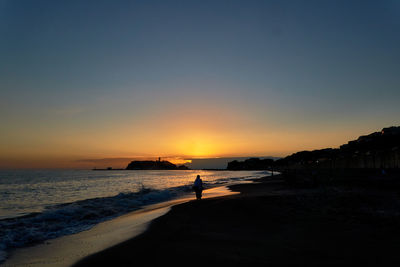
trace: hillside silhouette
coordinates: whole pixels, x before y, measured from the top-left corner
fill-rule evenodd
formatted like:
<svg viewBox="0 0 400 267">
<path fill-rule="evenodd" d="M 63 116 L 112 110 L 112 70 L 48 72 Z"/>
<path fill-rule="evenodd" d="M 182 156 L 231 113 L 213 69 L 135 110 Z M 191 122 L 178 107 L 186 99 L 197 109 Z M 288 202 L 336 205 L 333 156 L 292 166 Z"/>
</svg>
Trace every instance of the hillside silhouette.
<svg viewBox="0 0 400 267">
<path fill-rule="evenodd" d="M 400 127 L 391 126 L 393 127 L 383 128 L 381 131 L 372 133 L 368 135 L 362 136 L 343 145 L 338 148 L 331 148 L 309 151 L 304 151 L 298 152 L 284 158 L 275 161 L 267 159 L 262 160 L 254 158 L 243 161 L 233 161 L 228 163 L 227 169 L 232 170 L 267 170 L 272 168 L 285 169 L 361 169 L 387 169 L 400 168 Z"/>
<path fill-rule="evenodd" d="M 126 168 L 126 170 L 185 170 L 189 169 L 184 165 L 178 166 L 168 161 L 161 161 L 160 159 L 156 161 L 134 161 L 130 162 Z"/>
</svg>

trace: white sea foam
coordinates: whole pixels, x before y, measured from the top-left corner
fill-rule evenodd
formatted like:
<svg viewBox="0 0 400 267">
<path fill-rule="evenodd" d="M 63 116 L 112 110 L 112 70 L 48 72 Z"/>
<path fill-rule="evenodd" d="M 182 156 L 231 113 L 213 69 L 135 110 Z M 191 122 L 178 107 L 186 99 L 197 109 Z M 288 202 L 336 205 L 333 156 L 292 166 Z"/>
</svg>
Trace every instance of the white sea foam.
<svg viewBox="0 0 400 267">
<path fill-rule="evenodd" d="M 186 173 L 186 178 L 178 177 L 183 173 L 169 172 L 163 173 L 157 172 L 158 177 L 163 176 L 161 181 L 156 184 L 157 180 L 151 181 L 152 177 L 147 172 L 147 179 L 129 179 L 124 176 L 125 187 L 121 185 L 121 181 L 114 177 L 104 178 L 102 173 L 99 177 L 91 178 L 94 180 L 83 179 L 71 182 L 65 179 L 57 180 L 52 184 L 48 182 L 44 183 L 40 178 L 38 182 L 25 182 L 25 188 L 22 182 L 16 183 L 9 182 L 0 179 L 0 192 L 4 199 L 13 195 L 19 199 L 24 197 L 17 194 L 25 191 L 27 199 L 33 199 L 31 195 L 49 197 L 42 192 L 52 195 L 64 194 L 66 199 L 70 199 L 70 195 L 58 189 L 56 185 L 72 184 L 80 195 L 75 197 L 79 200 L 55 204 L 38 200 L 37 203 L 30 203 L 22 202 L 20 207 L 34 207 L 39 211 L 29 213 L 25 212 L 25 215 L 0 220 L 0 262 L 4 261 L 7 255 L 6 253 L 9 249 L 22 247 L 41 242 L 61 236 L 76 233 L 88 229 L 101 222 L 138 209 L 142 206 L 161 202 L 177 198 L 191 191 L 191 185 L 193 176 L 192 172 Z M 209 187 L 264 176 L 265 172 L 210 172 L 202 172 L 205 186 Z M 102 183 L 95 188 L 88 187 L 88 196 L 93 195 L 93 191 L 101 191 L 104 196 L 82 199 L 82 192 L 78 189 L 93 181 Z M 120 183 L 117 193 L 111 196 L 107 195 L 107 190 L 114 192 L 115 183 Z M 4 191 L 6 187 L 11 188 L 23 189 L 15 192 L 11 190 Z M 135 191 L 121 191 L 122 188 L 133 188 Z M 43 184 L 47 185 L 53 189 L 46 188 Z"/>
</svg>

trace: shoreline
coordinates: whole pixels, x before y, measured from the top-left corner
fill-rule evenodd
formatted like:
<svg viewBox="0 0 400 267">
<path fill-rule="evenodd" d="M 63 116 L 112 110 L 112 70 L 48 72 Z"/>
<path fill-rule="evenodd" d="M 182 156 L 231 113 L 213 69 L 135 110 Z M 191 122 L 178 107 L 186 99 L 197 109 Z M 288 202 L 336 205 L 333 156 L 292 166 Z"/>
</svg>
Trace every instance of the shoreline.
<svg viewBox="0 0 400 267">
<path fill-rule="evenodd" d="M 334 186 L 311 188 L 298 188 L 288 187 L 279 176 L 260 179 L 250 184 L 233 185 L 229 188 L 241 194 L 189 202 L 171 207 L 169 212 L 153 221 L 147 231 L 136 237 L 83 259 L 72 266 L 132 266 L 142 264 L 149 266 L 158 266 L 162 264 L 205 266 L 228 265 L 242 266 L 275 265 L 337 265 L 352 264 L 383 265 L 400 263 L 400 257 L 397 252 L 400 238 L 400 198 L 396 190 Z"/>
<path fill-rule="evenodd" d="M 106 249 L 137 236 L 146 231 L 150 223 L 155 219 L 165 214 L 170 210 L 172 206 L 187 202 L 194 199 L 194 195 L 189 194 L 176 199 L 172 200 L 145 206 L 142 208 L 106 221 L 100 223 L 88 230 L 80 232 L 75 234 L 58 237 L 30 247 L 20 248 L 11 252 L 9 258 L 4 262 L 0 264 L 0 266 L 52 266 L 63 267 L 72 265 L 85 257 Z M 204 191 L 204 198 L 210 198 L 225 195 L 236 194 L 224 186 L 210 188 Z"/>
</svg>

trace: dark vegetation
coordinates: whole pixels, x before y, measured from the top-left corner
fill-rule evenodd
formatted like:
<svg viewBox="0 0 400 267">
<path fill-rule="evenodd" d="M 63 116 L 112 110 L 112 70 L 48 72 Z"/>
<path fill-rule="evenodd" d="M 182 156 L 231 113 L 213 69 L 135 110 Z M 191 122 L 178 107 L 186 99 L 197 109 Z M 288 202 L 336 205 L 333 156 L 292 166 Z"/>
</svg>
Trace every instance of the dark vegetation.
<svg viewBox="0 0 400 267">
<path fill-rule="evenodd" d="M 129 170 L 188 170 L 189 168 L 184 165 L 178 166 L 168 161 L 163 161 L 160 160 L 156 161 L 133 161 L 127 165 L 126 169 Z"/>
<path fill-rule="evenodd" d="M 274 161 L 271 159 L 262 159 L 252 158 L 241 162 L 237 161 L 233 161 L 228 163 L 227 169 L 232 170 L 267 170 L 273 168 L 281 170 L 294 169 L 396 169 L 400 168 L 400 127 L 391 127 L 382 129 L 382 131 L 359 137 L 357 140 L 350 141 L 339 148 L 331 148 L 309 151 L 304 151 L 298 152 L 284 158 Z"/>
<path fill-rule="evenodd" d="M 349 186 L 378 187 L 386 188 L 393 187 L 400 188 L 400 127 L 389 127 L 365 136 L 361 136 L 357 139 L 349 142 L 337 148 L 331 148 L 309 151 L 304 151 L 298 152 L 284 158 L 274 161 L 270 159 L 261 160 L 256 158 L 252 158 L 241 162 L 233 161 L 228 163 L 227 169 L 232 170 L 275 170 L 281 172 L 286 182 L 294 186 L 303 187 L 312 187 L 324 185 L 341 184 Z"/>
<path fill-rule="evenodd" d="M 251 158 L 244 161 L 239 161 L 235 160 L 231 162 L 228 163 L 227 169 L 230 170 L 267 170 L 271 169 L 274 165 L 274 160 L 272 159 L 267 159 Z"/>
<path fill-rule="evenodd" d="M 400 127 L 390 127 L 382 129 L 382 131 L 359 137 L 357 140 L 350 141 L 336 149 L 330 148 L 318 150 L 298 152 L 275 162 L 277 167 L 295 169 L 310 168 L 323 168 L 334 169 L 353 168 L 376 169 L 385 169 L 400 168 Z"/>
</svg>

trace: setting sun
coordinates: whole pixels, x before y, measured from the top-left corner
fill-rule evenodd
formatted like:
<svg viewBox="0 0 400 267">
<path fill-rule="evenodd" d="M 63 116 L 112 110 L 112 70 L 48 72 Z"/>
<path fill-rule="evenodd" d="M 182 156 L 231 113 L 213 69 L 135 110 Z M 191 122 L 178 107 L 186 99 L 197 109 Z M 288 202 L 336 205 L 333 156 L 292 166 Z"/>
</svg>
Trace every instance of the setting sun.
<svg viewBox="0 0 400 267">
<path fill-rule="evenodd" d="M 400 0 L 335 0 L 331 1 L 299 0 L 157 0 L 147 1 L 125 0 L 0 0 L 0 265 L 11 266 L 99 267 L 104 266 L 306 266 L 374 264 L 384 266 L 400 264 L 398 249 L 400 237 L 400 84 Z"/>
<path fill-rule="evenodd" d="M 178 142 L 177 146 L 178 152 L 182 153 L 181 154 L 190 156 L 195 157 L 211 157 L 217 155 L 220 150 L 220 147 L 216 144 L 211 142 L 205 138 L 199 138 L 197 139 L 193 139 L 185 140 Z"/>
</svg>

